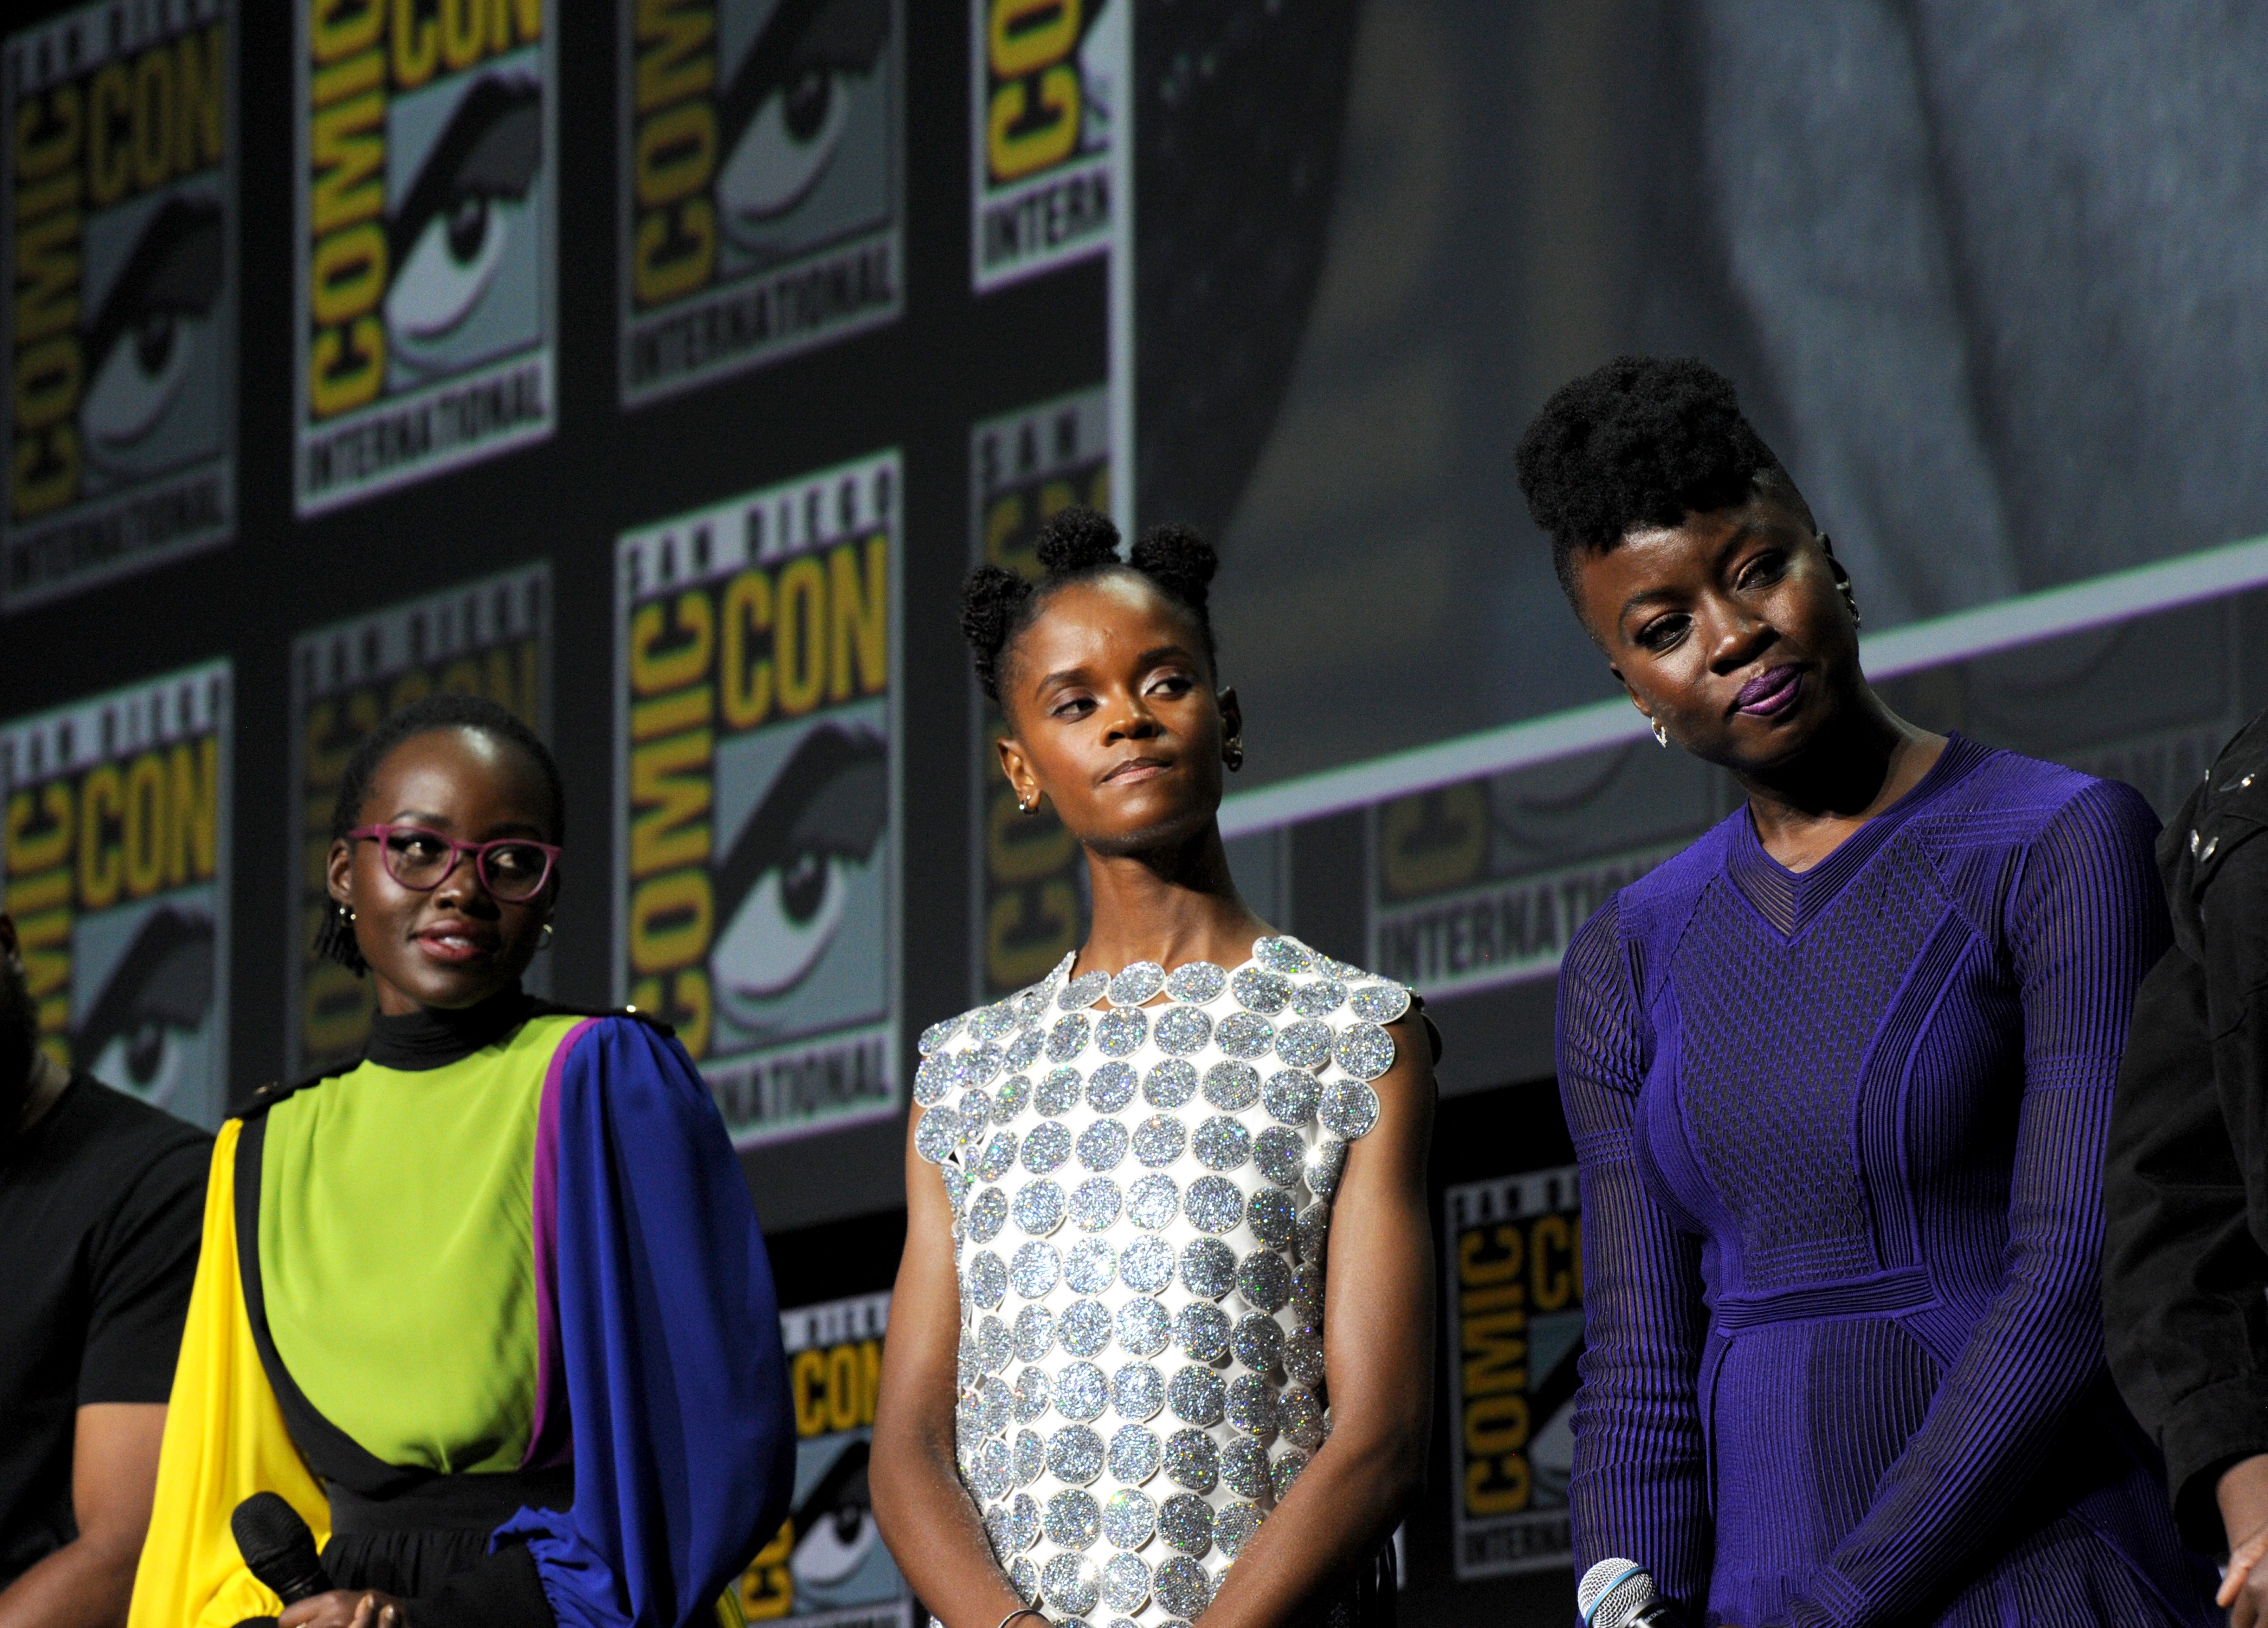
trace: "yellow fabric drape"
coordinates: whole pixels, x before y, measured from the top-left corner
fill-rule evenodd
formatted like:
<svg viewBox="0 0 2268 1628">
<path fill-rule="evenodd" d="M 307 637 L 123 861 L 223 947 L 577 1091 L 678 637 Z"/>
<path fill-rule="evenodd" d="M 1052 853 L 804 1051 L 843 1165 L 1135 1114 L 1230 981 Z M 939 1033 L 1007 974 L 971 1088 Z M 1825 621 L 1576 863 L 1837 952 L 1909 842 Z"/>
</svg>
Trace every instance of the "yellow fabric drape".
<svg viewBox="0 0 2268 1628">
<path fill-rule="evenodd" d="M 243 1123 L 232 1120 L 223 1125 L 214 1149 L 203 1219 L 200 1257 L 166 1421 L 152 1518 L 137 1571 L 129 1628 L 227 1628 L 247 1617 L 276 1614 L 282 1602 L 245 1569 L 228 1520 L 239 1501 L 259 1490 L 278 1492 L 306 1520 L 319 1549 L 329 1537 L 328 1500 L 292 1442 L 252 1340 L 239 1280 L 233 1191 L 235 1153 Z"/>
</svg>

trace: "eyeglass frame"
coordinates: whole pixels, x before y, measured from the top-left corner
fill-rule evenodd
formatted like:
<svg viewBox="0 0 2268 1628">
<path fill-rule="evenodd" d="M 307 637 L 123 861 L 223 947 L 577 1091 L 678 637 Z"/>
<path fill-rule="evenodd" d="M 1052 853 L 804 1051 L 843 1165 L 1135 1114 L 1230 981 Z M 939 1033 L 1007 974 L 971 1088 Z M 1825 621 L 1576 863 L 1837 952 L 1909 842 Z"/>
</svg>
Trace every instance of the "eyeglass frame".
<svg viewBox="0 0 2268 1628">
<path fill-rule="evenodd" d="M 482 888 L 501 903 L 526 904 L 538 898 L 555 877 L 564 848 L 525 836 L 499 837 L 479 843 L 460 842 L 428 827 L 406 824 L 373 824 L 351 829 L 344 834 L 348 840 L 372 840 L 380 843 L 380 863 L 387 874 L 398 887 L 422 893 L 436 891 L 455 873 L 466 854 L 473 856 L 475 873 Z M 396 833 L 420 835 L 444 843 L 452 851 L 448 867 L 432 882 L 423 887 L 406 881 L 394 873 L 384 839 Z M 543 852 L 546 866 L 534 886 L 523 898 L 506 897 L 495 888 L 485 870 L 486 857 L 490 851 L 506 845 L 531 846 Z"/>
</svg>

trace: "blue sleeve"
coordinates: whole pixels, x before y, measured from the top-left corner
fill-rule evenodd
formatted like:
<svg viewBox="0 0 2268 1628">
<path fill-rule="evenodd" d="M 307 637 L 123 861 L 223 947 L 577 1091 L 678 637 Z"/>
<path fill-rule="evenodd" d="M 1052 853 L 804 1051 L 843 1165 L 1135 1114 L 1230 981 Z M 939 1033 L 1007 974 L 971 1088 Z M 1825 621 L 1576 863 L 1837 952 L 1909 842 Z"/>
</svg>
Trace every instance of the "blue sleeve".
<svg viewBox="0 0 2268 1628">
<path fill-rule="evenodd" d="M 599 1020 L 575 1040 L 557 1084 L 556 1292 L 575 1476 L 575 1501 L 568 1512 L 523 1510 L 497 1537 L 525 1539 L 562 1628 L 672 1628 L 712 1616 L 717 1600 L 783 1521 L 794 1484 L 795 1440 L 776 1297 L 767 1254 L 741 1171 L 707 1087 L 681 1047 L 632 1019 Z"/>
</svg>

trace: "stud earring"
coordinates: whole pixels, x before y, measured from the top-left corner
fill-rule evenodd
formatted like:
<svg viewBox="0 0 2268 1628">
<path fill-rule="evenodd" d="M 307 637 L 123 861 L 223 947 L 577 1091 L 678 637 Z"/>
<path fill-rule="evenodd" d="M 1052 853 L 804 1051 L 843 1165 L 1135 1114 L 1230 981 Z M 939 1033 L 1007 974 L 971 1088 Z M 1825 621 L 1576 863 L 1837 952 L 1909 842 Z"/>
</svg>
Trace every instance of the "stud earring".
<svg viewBox="0 0 2268 1628">
<path fill-rule="evenodd" d="M 1669 745 L 1669 737 L 1665 726 L 1658 719 L 1654 719 L 1650 721 L 1652 733 L 1658 745 L 1665 748 Z"/>
<path fill-rule="evenodd" d="M 554 927 L 552 923 L 548 920 L 541 924 L 541 947 L 548 947 L 551 942 L 554 935 Z"/>
<path fill-rule="evenodd" d="M 1017 805 L 1020 812 L 1027 814 L 1031 813 L 1036 805 L 1036 799 L 1027 800 L 1020 795 Z"/>
<path fill-rule="evenodd" d="M 1232 774 L 1240 770 L 1245 759 L 1245 750 L 1240 736 L 1230 736 L 1223 746 L 1223 761 Z"/>
</svg>

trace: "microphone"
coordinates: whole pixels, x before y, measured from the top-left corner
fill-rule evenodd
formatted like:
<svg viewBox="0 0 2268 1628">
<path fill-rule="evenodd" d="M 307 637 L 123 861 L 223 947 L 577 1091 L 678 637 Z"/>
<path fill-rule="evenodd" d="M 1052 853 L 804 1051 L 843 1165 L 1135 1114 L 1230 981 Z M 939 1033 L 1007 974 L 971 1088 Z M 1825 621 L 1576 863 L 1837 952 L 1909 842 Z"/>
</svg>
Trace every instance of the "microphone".
<svg viewBox="0 0 2268 1628">
<path fill-rule="evenodd" d="M 232 1530 L 245 1563 L 255 1578 L 276 1593 L 286 1606 L 335 1588 L 319 1558 L 310 1529 L 295 1509 L 278 1494 L 263 1490 L 242 1500 L 231 1515 Z"/>
<path fill-rule="evenodd" d="M 1619 1557 L 1602 1560 L 1588 1569 L 1579 1583 L 1578 1603 L 1585 1628 L 1683 1628 L 1683 1620 L 1669 1602 L 1660 1599 L 1652 1575 L 1634 1562 Z"/>
</svg>

